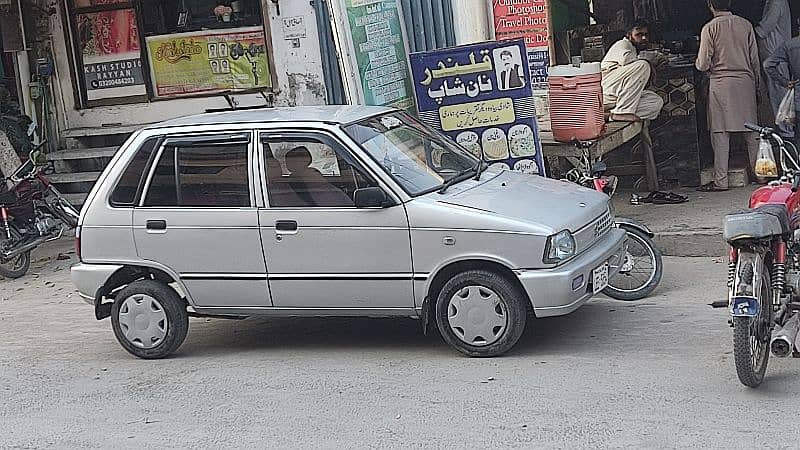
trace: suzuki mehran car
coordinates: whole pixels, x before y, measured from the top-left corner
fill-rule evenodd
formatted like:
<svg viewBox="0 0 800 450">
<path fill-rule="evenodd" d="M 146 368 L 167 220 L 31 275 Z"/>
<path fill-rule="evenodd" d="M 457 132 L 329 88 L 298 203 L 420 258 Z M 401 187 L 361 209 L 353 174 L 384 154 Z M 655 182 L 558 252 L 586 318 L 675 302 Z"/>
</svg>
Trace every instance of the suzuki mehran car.
<svg viewBox="0 0 800 450">
<path fill-rule="evenodd" d="M 88 197 L 82 211 L 77 235 L 80 263 L 72 267 L 72 279 L 82 296 L 93 305 L 97 319 L 109 318 L 121 347 L 140 358 L 163 358 L 178 349 L 188 332 L 189 316 L 237 317 L 260 315 L 287 316 L 417 317 L 426 331 L 435 326 L 448 344 L 469 356 L 497 356 L 513 348 L 531 319 L 569 314 L 607 286 L 609 276 L 616 274 L 624 248 L 625 232 L 616 229 L 608 196 L 568 183 L 510 171 L 486 169 L 488 164 L 401 111 L 379 107 L 332 106 L 265 109 L 202 114 L 149 126 L 133 134 L 117 152 Z"/>
</svg>

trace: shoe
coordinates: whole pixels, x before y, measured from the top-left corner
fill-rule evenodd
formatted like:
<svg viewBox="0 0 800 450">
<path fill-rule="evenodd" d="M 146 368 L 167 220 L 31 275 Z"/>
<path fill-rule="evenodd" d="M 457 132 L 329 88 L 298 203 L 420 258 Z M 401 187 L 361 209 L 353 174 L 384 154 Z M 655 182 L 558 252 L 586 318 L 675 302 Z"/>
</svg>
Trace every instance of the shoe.
<svg viewBox="0 0 800 450">
<path fill-rule="evenodd" d="M 723 192 L 729 190 L 726 188 L 719 188 L 712 182 L 709 183 L 700 187 L 696 189 L 699 192 Z"/>
<path fill-rule="evenodd" d="M 684 203 L 688 201 L 688 197 L 670 192 L 655 192 L 651 194 L 652 198 L 652 203 L 657 205 L 672 204 L 679 204 Z"/>
</svg>

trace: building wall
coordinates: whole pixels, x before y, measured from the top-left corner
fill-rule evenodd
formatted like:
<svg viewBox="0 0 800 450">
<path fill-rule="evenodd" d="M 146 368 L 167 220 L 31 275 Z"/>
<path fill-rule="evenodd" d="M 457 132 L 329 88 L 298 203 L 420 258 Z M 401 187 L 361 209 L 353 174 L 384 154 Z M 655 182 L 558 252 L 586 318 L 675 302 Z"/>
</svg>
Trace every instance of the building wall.
<svg viewBox="0 0 800 450">
<path fill-rule="evenodd" d="M 313 8 L 308 1 L 280 1 L 280 16 L 276 5 L 270 0 L 262 0 L 262 7 L 269 17 L 273 52 L 274 68 L 278 82 L 273 88 L 276 106 L 316 105 L 325 103 L 325 92 L 316 22 Z M 126 126 L 155 122 L 202 111 L 207 108 L 227 107 L 226 101 L 221 97 L 194 98 L 153 101 L 149 103 L 100 107 L 78 110 L 76 106 L 73 77 L 70 71 L 70 66 L 67 30 L 63 27 L 65 11 L 61 8 L 56 14 L 50 17 L 50 28 L 52 35 L 52 51 L 57 73 L 53 81 L 54 99 L 60 130 L 120 124 Z M 294 49 L 291 42 L 283 38 L 282 18 L 302 15 L 306 25 L 306 37 L 299 39 L 300 46 Z M 242 106 L 264 103 L 259 95 L 242 96 L 236 96 Z"/>
</svg>

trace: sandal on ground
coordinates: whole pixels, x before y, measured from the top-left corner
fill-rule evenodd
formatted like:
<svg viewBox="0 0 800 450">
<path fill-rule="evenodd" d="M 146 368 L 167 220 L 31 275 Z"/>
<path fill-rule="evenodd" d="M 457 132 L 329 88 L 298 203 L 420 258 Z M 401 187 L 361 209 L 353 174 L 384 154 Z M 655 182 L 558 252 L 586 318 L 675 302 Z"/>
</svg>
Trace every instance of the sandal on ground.
<svg viewBox="0 0 800 450">
<path fill-rule="evenodd" d="M 654 192 L 653 195 L 653 204 L 679 204 L 684 203 L 688 201 L 688 197 L 670 192 Z"/>
</svg>

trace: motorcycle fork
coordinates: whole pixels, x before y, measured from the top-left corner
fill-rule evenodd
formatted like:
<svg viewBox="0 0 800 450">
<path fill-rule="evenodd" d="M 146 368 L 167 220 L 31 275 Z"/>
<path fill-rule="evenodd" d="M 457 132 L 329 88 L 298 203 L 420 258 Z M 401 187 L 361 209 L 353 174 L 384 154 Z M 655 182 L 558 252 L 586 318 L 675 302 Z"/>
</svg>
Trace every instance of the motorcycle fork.
<svg viewBox="0 0 800 450">
<path fill-rule="evenodd" d="M 4 231 L 7 239 L 11 239 L 12 235 L 11 234 L 10 223 L 8 209 L 3 205 L 0 209 L 0 218 L 2 218 Z"/>
</svg>

